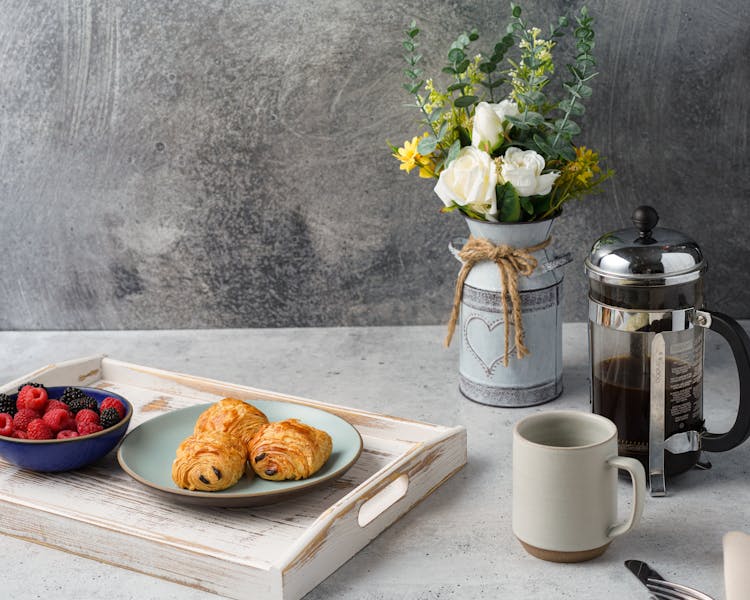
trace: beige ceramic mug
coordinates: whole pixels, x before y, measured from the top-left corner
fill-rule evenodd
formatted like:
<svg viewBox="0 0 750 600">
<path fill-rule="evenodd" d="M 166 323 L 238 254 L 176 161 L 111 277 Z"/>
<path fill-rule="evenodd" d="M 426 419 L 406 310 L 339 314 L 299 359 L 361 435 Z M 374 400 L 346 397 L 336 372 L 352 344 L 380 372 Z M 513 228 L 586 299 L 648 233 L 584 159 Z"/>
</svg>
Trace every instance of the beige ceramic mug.
<svg viewBox="0 0 750 600">
<path fill-rule="evenodd" d="M 601 555 L 614 538 L 626 533 L 640 520 L 646 491 L 645 472 L 638 460 L 617 455 L 617 427 L 608 419 L 596 414 L 573 411 L 546 411 L 524 418 L 515 425 L 513 432 L 513 495 L 512 514 L 513 532 L 528 552 L 536 557 L 557 562 L 581 562 Z M 632 510 L 627 521 L 617 523 L 617 504 L 618 468 L 630 473 L 633 486 Z"/>
</svg>

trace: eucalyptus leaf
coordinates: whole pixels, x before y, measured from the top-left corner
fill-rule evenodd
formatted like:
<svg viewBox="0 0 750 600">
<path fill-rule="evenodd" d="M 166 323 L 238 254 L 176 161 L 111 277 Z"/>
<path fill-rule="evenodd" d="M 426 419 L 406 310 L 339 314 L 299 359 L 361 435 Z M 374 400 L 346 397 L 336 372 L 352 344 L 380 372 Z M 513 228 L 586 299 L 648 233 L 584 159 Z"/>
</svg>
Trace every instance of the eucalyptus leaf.
<svg viewBox="0 0 750 600">
<path fill-rule="evenodd" d="M 471 137 L 467 129 L 459 125 L 456 129 L 457 130 L 461 146 L 462 147 L 470 146 L 472 142 Z"/>
<path fill-rule="evenodd" d="M 454 102 L 454 106 L 458 107 L 463 108 L 471 106 L 476 103 L 480 99 L 476 96 L 470 95 L 462 96 L 457 98 Z"/>
<path fill-rule="evenodd" d="M 428 155 L 432 153 L 435 149 L 437 145 L 437 140 L 434 136 L 430 135 L 420 140 L 418 144 L 417 149 L 418 153 L 422 155 Z"/>
<path fill-rule="evenodd" d="M 555 121 L 555 127 L 557 131 L 572 136 L 580 134 L 581 128 L 574 121 L 570 120 L 558 119 L 560 120 Z"/>
<path fill-rule="evenodd" d="M 509 122 L 515 127 L 521 130 L 526 130 L 530 129 L 529 125 L 521 118 L 513 116 L 508 115 L 504 118 Z"/>
<path fill-rule="evenodd" d="M 587 98 L 591 96 L 593 92 L 592 88 L 586 85 L 580 85 L 578 89 L 578 92 L 582 98 Z"/>
<path fill-rule="evenodd" d="M 465 54 L 462 49 L 458 48 L 452 48 L 448 54 L 448 58 L 451 62 L 455 63 L 459 63 L 465 59 Z"/>
<path fill-rule="evenodd" d="M 448 154 L 445 160 L 445 168 L 457 157 L 459 153 L 461 148 L 461 142 L 457 139 L 453 143 L 449 149 Z"/>
<path fill-rule="evenodd" d="M 465 72 L 468 68 L 470 64 L 470 62 L 468 59 L 464 59 L 461 63 L 456 66 L 456 71 L 460 74 Z"/>
</svg>

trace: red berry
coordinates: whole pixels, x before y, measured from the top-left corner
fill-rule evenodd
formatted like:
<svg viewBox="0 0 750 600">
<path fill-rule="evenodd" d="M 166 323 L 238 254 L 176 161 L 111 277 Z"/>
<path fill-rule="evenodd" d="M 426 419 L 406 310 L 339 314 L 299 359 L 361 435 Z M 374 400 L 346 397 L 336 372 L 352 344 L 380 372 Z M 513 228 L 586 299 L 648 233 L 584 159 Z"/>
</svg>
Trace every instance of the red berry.
<svg viewBox="0 0 750 600">
<path fill-rule="evenodd" d="M 66 429 L 67 430 L 62 430 L 57 433 L 56 438 L 57 439 L 63 439 L 70 438 L 79 437 L 79 433 L 77 431 Z"/>
<path fill-rule="evenodd" d="M 24 408 L 34 410 L 40 413 L 43 413 L 48 403 L 48 397 L 46 389 L 39 387 L 35 387 L 29 385 L 25 386 L 19 391 L 17 399 L 17 408 L 22 409 Z"/>
<path fill-rule="evenodd" d="M 13 418 L 10 414 L 6 413 L 0 413 L 0 435 L 4 436 L 11 437 L 14 431 Z"/>
<path fill-rule="evenodd" d="M 67 409 L 56 408 L 56 409 L 49 410 L 44 414 L 42 418 L 47 425 L 48 425 L 54 434 L 66 428 L 68 424 L 71 420 L 72 416 Z"/>
<path fill-rule="evenodd" d="M 53 439 L 54 437 L 52 429 L 49 426 L 43 419 L 39 418 L 29 422 L 26 433 L 28 439 L 34 439 L 38 440 Z"/>
<path fill-rule="evenodd" d="M 100 423 L 99 416 L 95 411 L 88 409 L 82 409 L 77 412 L 75 416 L 75 420 L 76 424 L 87 422 L 98 424 Z"/>
<path fill-rule="evenodd" d="M 18 411 L 14 417 L 14 429 L 17 431 L 26 431 L 28 426 L 33 420 L 38 419 L 40 415 L 34 411 L 26 408 L 23 408 Z"/>
<path fill-rule="evenodd" d="M 126 413 L 126 409 L 120 400 L 113 397 L 106 397 L 102 402 L 100 406 L 100 412 L 108 408 L 115 408 L 119 415 L 120 419 L 124 418 Z"/>
<path fill-rule="evenodd" d="M 12 438 L 23 439 L 27 439 L 27 435 L 26 432 L 18 430 L 14 430 Z"/>
<path fill-rule="evenodd" d="M 98 432 L 103 430 L 103 427 L 97 423 L 92 422 L 88 421 L 84 421 L 77 424 L 77 430 L 80 436 L 83 436 Z"/>
<path fill-rule="evenodd" d="M 45 410 L 45 413 L 49 412 L 54 409 L 63 409 L 69 411 L 68 405 L 63 402 L 59 400 L 49 400 L 48 404 Z"/>
</svg>

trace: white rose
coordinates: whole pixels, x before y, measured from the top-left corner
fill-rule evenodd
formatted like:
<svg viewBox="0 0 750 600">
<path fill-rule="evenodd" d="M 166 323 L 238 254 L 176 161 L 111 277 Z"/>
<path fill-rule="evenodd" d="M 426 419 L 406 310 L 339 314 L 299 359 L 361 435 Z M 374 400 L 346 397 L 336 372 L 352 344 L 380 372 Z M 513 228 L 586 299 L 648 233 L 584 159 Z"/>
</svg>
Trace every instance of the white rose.
<svg viewBox="0 0 750 600">
<path fill-rule="evenodd" d="M 501 183 L 510 182 L 516 190 L 520 196 L 546 195 L 550 192 L 553 184 L 559 175 L 558 171 L 542 174 L 545 167 L 545 162 L 542 156 L 532 150 L 524 151 L 515 147 L 509 147 L 502 158 L 502 165 L 500 171 Z"/>
<path fill-rule="evenodd" d="M 469 206 L 474 211 L 485 216 L 490 220 L 496 220 L 497 206 L 495 191 L 497 180 L 496 165 L 488 153 L 468 145 L 460 150 L 457 157 L 441 172 L 434 190 L 446 206 L 451 206 L 455 203 L 461 206 Z"/>
<path fill-rule="evenodd" d="M 491 150 L 497 147 L 502 140 L 504 130 L 511 128 L 504 125 L 508 116 L 520 116 L 517 104 L 511 100 L 506 99 L 496 104 L 490 104 L 486 102 L 481 102 L 476 106 L 473 120 L 472 137 L 472 146 L 487 150 Z"/>
</svg>

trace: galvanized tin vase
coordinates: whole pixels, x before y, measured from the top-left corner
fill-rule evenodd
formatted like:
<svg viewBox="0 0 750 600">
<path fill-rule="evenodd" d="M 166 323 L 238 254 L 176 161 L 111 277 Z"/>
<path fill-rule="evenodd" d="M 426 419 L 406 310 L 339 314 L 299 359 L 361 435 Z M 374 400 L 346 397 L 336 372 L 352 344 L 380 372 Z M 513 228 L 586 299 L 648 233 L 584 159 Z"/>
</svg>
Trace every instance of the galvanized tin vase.
<svg viewBox="0 0 750 600">
<path fill-rule="evenodd" d="M 510 354 L 507 367 L 502 364 L 505 351 L 505 332 L 502 299 L 502 285 L 497 265 L 491 261 L 481 261 L 471 269 L 464 284 L 460 312 L 459 388 L 462 394 L 471 400 L 484 404 L 503 407 L 527 407 L 551 401 L 562 393 L 562 275 L 560 267 L 571 261 L 569 256 L 554 257 L 549 247 L 533 253 L 539 264 L 531 276 L 519 276 L 518 281 L 526 346 L 531 354 L 520 359 L 516 357 L 512 322 L 509 332 Z M 532 223 L 507 224 L 484 222 L 466 218 L 468 226 L 474 238 L 485 238 L 497 245 L 505 244 L 518 248 L 527 248 L 544 242 L 550 235 L 553 219 Z M 458 259 L 459 240 L 453 240 L 451 250 Z"/>
</svg>

